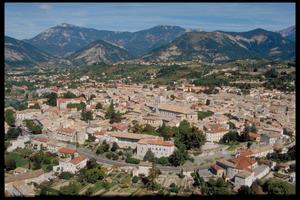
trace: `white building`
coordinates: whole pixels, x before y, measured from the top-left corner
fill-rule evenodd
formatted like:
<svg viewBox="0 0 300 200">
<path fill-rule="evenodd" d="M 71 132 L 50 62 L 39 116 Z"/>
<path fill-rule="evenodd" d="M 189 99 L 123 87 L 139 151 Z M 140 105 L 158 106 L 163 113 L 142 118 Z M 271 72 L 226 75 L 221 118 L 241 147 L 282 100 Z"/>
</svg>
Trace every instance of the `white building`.
<svg viewBox="0 0 300 200">
<path fill-rule="evenodd" d="M 67 109 L 67 105 L 70 103 L 78 103 L 78 104 L 82 102 L 86 103 L 85 99 L 82 97 L 78 97 L 80 98 L 57 98 L 57 108 L 61 110 L 62 109 Z"/>
<path fill-rule="evenodd" d="M 55 133 L 52 134 L 54 135 L 52 135 L 54 139 L 67 142 L 71 142 L 73 143 L 77 142 L 77 131 L 75 129 L 71 128 L 61 128 L 57 129 Z"/>
<path fill-rule="evenodd" d="M 26 119 L 33 120 L 31 119 L 36 119 L 37 117 L 41 115 L 41 110 L 39 109 L 25 109 L 27 110 L 17 111 L 16 110 L 15 117 L 16 115 L 16 120 L 18 120 L 22 121 Z"/>
<path fill-rule="evenodd" d="M 141 159 L 143 159 L 147 151 L 150 150 L 154 153 L 155 157 L 159 158 L 162 157 L 167 157 L 171 155 L 174 151 L 175 150 L 175 146 L 173 142 L 171 141 L 164 141 L 163 138 L 159 137 L 160 138 L 150 139 L 140 139 L 142 140 L 138 141 L 137 150 L 137 157 Z"/>
<path fill-rule="evenodd" d="M 215 124 L 207 124 L 209 125 L 204 125 L 203 128 L 204 132 L 206 136 L 206 141 L 209 142 L 219 142 L 223 137 L 229 130 L 227 125 Z"/>
<path fill-rule="evenodd" d="M 85 167 L 87 163 L 88 159 L 85 156 L 81 155 L 71 160 L 61 160 L 59 161 L 59 165 L 53 167 L 53 171 L 58 172 L 69 172 L 74 174 Z"/>
</svg>

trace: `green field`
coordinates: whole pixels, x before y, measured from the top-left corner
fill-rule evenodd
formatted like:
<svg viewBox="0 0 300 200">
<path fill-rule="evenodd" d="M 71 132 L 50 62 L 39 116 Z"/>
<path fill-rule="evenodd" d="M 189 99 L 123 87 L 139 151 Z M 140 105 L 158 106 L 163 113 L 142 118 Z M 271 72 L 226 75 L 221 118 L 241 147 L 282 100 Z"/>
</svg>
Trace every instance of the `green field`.
<svg viewBox="0 0 300 200">
<path fill-rule="evenodd" d="M 24 159 L 23 157 L 18 154 L 13 152 L 10 152 L 5 154 L 5 159 L 12 159 L 16 161 L 16 167 L 22 167 L 26 165 L 28 165 L 28 160 Z"/>
</svg>

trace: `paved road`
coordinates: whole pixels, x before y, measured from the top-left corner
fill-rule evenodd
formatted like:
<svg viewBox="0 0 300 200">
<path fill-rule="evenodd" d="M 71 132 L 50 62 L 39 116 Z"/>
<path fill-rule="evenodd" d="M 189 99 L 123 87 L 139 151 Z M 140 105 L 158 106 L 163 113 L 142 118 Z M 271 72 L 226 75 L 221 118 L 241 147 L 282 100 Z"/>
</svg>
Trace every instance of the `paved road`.
<svg viewBox="0 0 300 200">
<path fill-rule="evenodd" d="M 89 158 L 95 158 L 97 162 L 108 165 L 125 166 L 129 166 L 133 167 L 140 166 L 151 166 L 151 164 L 149 163 L 132 164 L 124 162 L 125 161 L 117 161 L 108 159 L 104 156 L 100 155 L 96 155 L 95 153 L 88 149 L 83 148 L 79 148 L 77 149 L 78 153 L 79 153 Z M 181 167 L 164 166 L 158 165 L 157 164 L 157 168 L 164 172 L 173 172 L 178 173 L 181 171 Z M 208 170 L 208 169 L 210 165 L 207 165 L 199 167 L 199 166 L 182 167 L 184 171 L 193 171 L 197 169 L 204 170 Z"/>
</svg>

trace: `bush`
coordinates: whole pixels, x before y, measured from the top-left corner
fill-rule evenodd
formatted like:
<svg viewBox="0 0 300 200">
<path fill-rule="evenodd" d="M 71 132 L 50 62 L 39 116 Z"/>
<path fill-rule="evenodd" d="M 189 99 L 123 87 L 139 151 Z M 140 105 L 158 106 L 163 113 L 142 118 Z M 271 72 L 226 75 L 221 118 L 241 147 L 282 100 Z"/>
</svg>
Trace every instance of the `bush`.
<svg viewBox="0 0 300 200">
<path fill-rule="evenodd" d="M 53 170 L 53 166 L 52 165 L 48 165 L 46 168 L 46 172 L 51 172 Z"/>
<path fill-rule="evenodd" d="M 61 179 L 69 180 L 73 175 L 69 172 L 62 172 L 59 176 L 60 180 Z"/>
<path fill-rule="evenodd" d="M 5 169 L 9 171 L 10 170 L 14 170 L 16 168 L 16 164 L 15 160 L 11 159 L 5 159 Z"/>
<path fill-rule="evenodd" d="M 127 163 L 135 164 L 139 164 L 141 162 L 139 161 L 141 160 L 130 157 L 127 157 L 125 161 Z"/>
<path fill-rule="evenodd" d="M 137 183 L 138 182 L 140 178 L 138 176 L 134 176 L 132 179 L 132 183 Z"/>
<path fill-rule="evenodd" d="M 106 154 L 106 158 L 111 159 L 112 157 L 112 152 L 109 152 Z"/>
<path fill-rule="evenodd" d="M 148 161 L 152 162 L 153 161 L 155 156 L 154 155 L 154 154 L 151 150 L 150 148 L 146 153 L 143 159 L 144 161 Z"/>
<path fill-rule="evenodd" d="M 118 160 L 119 158 L 118 154 L 114 153 L 112 155 L 112 160 Z"/>
<path fill-rule="evenodd" d="M 169 164 L 169 161 L 167 157 L 160 157 L 158 160 L 158 164 L 160 164 L 164 166 Z"/>
<path fill-rule="evenodd" d="M 114 142 L 111 148 L 111 152 L 112 150 L 113 152 L 117 150 L 118 148 L 119 150 L 119 147 L 117 143 L 115 142 Z"/>
</svg>

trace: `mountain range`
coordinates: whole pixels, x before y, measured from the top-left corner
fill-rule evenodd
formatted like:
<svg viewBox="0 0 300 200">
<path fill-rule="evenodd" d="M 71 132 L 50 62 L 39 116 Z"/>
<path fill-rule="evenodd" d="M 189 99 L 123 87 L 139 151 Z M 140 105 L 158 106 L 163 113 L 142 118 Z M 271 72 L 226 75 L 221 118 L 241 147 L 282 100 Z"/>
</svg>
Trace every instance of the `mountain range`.
<svg viewBox="0 0 300 200">
<path fill-rule="evenodd" d="M 234 32 L 224 32 L 220 31 L 208 32 L 193 32 L 187 33 L 175 39 L 175 40 L 168 44 L 153 50 L 143 57 L 144 60 L 149 61 L 173 61 L 196 60 L 202 60 L 210 62 L 226 61 L 230 60 L 252 58 L 262 59 L 263 58 L 276 60 L 293 58 L 295 54 L 295 43 L 282 37 L 279 33 L 268 31 L 261 29 L 256 29 L 251 31 L 238 33 Z"/>
<path fill-rule="evenodd" d="M 149 29 L 133 32 L 120 32 L 104 30 L 97 30 L 63 23 L 50 28 L 30 39 L 20 40 L 5 36 L 5 66 L 30 66 L 37 65 L 42 62 L 55 63 L 64 63 L 76 65 L 87 65 L 104 62 L 108 64 L 131 59 L 149 61 L 168 61 L 191 60 L 202 60 L 215 62 L 247 58 L 263 58 L 280 60 L 287 59 L 293 59 L 295 56 L 295 27 L 291 27 L 277 32 L 273 32 L 261 29 L 257 29 L 246 32 L 231 32 L 215 31 L 211 32 L 187 30 L 178 26 L 156 26 Z"/>
</svg>

